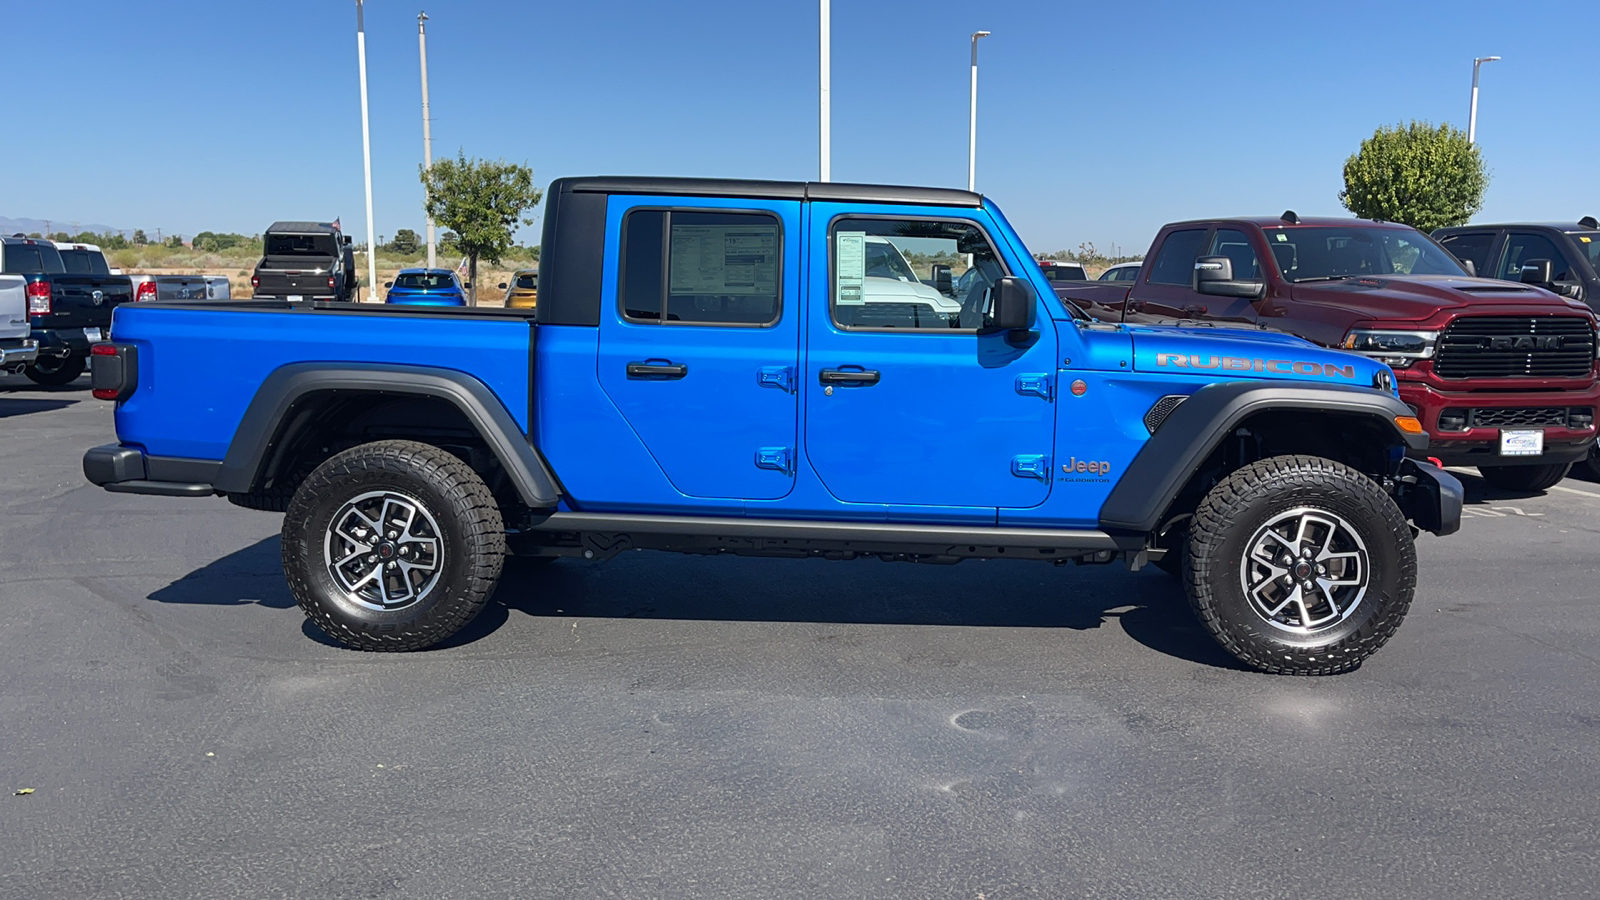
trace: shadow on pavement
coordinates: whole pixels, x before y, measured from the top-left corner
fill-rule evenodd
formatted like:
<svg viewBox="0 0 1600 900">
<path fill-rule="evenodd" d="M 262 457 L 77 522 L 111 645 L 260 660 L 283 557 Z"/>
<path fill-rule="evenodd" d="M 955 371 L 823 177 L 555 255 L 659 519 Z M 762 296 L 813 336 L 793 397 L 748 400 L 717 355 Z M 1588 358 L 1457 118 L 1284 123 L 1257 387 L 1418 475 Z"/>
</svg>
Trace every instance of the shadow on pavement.
<svg viewBox="0 0 1600 900">
<path fill-rule="evenodd" d="M 543 566 L 509 556 L 498 588 L 481 615 L 438 650 L 471 644 L 501 629 L 514 613 L 534 618 L 626 618 L 674 620 L 1094 629 L 1114 621 L 1134 640 L 1155 651 L 1211 667 L 1240 669 L 1198 625 L 1176 580 L 1152 568 L 1134 576 L 1111 566 L 1055 568 L 1043 563 L 965 563 L 949 568 L 900 563 L 728 559 L 709 564 L 653 553 L 646 567 L 643 554 L 605 564 L 566 560 Z M 297 605 L 281 575 L 278 537 L 270 537 L 208 565 L 151 594 L 150 599 L 169 604 L 256 605 L 287 610 Z M 328 646 L 340 646 L 307 619 L 301 627 L 306 637 Z"/>
<path fill-rule="evenodd" d="M 76 404 L 79 400 L 36 399 L 30 398 L 12 398 L 0 397 L 0 419 L 15 417 L 35 413 L 52 411 Z"/>
</svg>

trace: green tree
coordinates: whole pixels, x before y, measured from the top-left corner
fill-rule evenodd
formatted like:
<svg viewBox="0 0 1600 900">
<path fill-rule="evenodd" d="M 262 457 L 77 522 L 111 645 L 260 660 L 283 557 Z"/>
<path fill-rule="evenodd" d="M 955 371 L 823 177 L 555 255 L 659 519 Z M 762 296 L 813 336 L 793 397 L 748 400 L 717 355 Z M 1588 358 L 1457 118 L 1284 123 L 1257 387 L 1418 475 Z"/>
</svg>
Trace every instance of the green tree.
<svg viewBox="0 0 1600 900">
<path fill-rule="evenodd" d="M 27 236 L 32 239 L 41 239 L 42 237 L 41 233 L 37 232 L 30 232 Z"/>
<path fill-rule="evenodd" d="M 419 167 L 421 180 L 426 188 L 425 212 L 439 224 L 457 233 L 460 251 L 466 254 L 469 264 L 468 279 L 471 283 L 472 301 L 475 306 L 477 287 L 477 263 L 480 257 L 497 265 L 513 243 L 517 224 L 532 224 L 522 216 L 542 199 L 542 192 L 533 186 L 533 173 L 530 167 L 499 161 L 468 159 L 462 150 L 456 159 L 445 158 L 434 162 L 431 168 Z"/>
<path fill-rule="evenodd" d="M 392 251 L 399 254 L 409 256 L 417 253 L 421 245 L 421 241 L 416 231 L 406 228 L 400 228 L 396 233 L 389 246 Z"/>
<path fill-rule="evenodd" d="M 135 229 L 132 238 L 132 242 L 134 246 L 144 246 L 148 243 L 148 239 L 145 233 L 142 229 Z"/>
<path fill-rule="evenodd" d="M 183 246 L 181 235 L 174 234 L 166 239 L 165 246 L 174 249 L 181 249 Z"/>
<path fill-rule="evenodd" d="M 1413 121 L 1407 126 L 1381 127 L 1344 163 L 1344 190 L 1339 193 L 1340 202 L 1357 217 L 1402 223 L 1424 231 L 1467 223 L 1480 209 L 1489 178 L 1477 147 L 1468 142 L 1465 133 L 1444 123 L 1436 127 L 1430 123 Z"/>
</svg>

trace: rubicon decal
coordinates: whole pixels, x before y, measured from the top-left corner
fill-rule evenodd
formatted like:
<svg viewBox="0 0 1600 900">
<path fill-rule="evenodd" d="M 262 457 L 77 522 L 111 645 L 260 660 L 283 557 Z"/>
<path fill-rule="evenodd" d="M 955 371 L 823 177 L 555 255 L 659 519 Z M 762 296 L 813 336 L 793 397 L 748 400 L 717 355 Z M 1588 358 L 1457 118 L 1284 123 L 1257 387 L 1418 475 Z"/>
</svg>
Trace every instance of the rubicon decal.
<svg viewBox="0 0 1600 900">
<path fill-rule="evenodd" d="M 1304 361 L 1174 353 L 1157 353 L 1157 367 L 1300 375 L 1355 379 L 1355 365 L 1338 365 Z"/>
</svg>

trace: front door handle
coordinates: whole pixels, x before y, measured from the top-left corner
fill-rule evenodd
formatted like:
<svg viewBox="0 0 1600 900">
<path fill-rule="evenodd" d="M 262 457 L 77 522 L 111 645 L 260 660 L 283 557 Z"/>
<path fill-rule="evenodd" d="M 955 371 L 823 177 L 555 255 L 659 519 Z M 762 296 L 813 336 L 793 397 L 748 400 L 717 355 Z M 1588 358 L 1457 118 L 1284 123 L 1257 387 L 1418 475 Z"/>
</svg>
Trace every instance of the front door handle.
<svg viewBox="0 0 1600 900">
<path fill-rule="evenodd" d="M 842 384 L 853 384 L 870 385 L 878 383 L 881 374 L 876 370 L 854 369 L 824 369 L 819 371 L 819 382 L 825 385 Z"/>
<path fill-rule="evenodd" d="M 627 364 L 626 369 L 627 377 L 631 379 L 647 379 L 670 380 L 681 379 L 687 375 L 687 364 L 674 364 L 669 361 L 647 361 L 645 362 L 631 362 Z"/>
</svg>

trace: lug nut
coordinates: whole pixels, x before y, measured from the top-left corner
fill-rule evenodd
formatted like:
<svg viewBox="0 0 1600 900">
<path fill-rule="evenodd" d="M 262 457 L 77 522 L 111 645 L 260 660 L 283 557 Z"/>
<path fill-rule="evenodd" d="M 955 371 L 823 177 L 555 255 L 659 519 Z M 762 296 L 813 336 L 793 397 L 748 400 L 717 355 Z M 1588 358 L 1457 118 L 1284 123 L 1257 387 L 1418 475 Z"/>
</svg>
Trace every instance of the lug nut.
<svg viewBox="0 0 1600 900">
<path fill-rule="evenodd" d="M 1294 580 L 1292 575 L 1285 575 L 1282 579 L 1283 584 L 1287 586 L 1292 585 Z"/>
<path fill-rule="evenodd" d="M 398 532 L 394 531 L 390 531 L 388 534 L 388 538 L 391 540 L 398 538 Z"/>
</svg>

